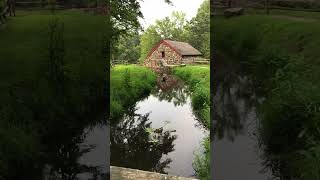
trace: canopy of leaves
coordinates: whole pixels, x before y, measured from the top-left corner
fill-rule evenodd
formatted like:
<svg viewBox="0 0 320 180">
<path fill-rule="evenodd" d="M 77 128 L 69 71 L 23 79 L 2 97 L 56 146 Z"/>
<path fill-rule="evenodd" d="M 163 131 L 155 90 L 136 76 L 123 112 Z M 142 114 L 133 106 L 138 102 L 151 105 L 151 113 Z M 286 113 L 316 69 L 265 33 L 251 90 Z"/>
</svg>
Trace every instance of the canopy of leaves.
<svg viewBox="0 0 320 180">
<path fill-rule="evenodd" d="M 193 18 L 190 23 L 190 26 L 188 26 L 189 37 L 188 38 L 191 44 L 202 52 L 204 57 L 209 59 L 210 57 L 210 4 L 209 0 L 205 0 L 198 10 L 196 17 Z"/>
<path fill-rule="evenodd" d="M 152 47 L 162 39 L 168 39 L 178 41 L 183 41 L 187 40 L 186 37 L 186 32 L 185 30 L 188 23 L 186 19 L 186 14 L 181 12 L 173 12 L 170 17 L 165 17 L 165 18 L 161 20 L 157 20 L 154 25 L 149 26 L 143 34 L 142 33 L 141 40 L 141 52 L 140 61 L 143 61 L 147 56 Z"/>
<path fill-rule="evenodd" d="M 152 48 L 162 39 L 168 39 L 176 41 L 183 41 L 189 43 L 197 49 L 203 54 L 204 58 L 210 58 L 210 4 L 209 0 L 205 0 L 201 5 L 196 15 L 189 23 L 186 18 L 186 14 L 182 12 L 174 12 L 169 16 L 161 20 L 157 20 L 154 25 L 149 26 L 146 30 L 141 37 L 141 42 L 140 46 L 141 50 L 140 57 L 139 61 L 141 62 L 145 59 Z"/>
<path fill-rule="evenodd" d="M 137 33 L 139 32 L 132 32 L 132 33 L 125 35 L 120 36 L 119 40 L 118 41 L 115 45 L 113 49 L 113 53 L 112 60 L 125 60 L 129 62 L 130 63 L 135 63 L 138 61 L 140 54 L 140 35 Z"/>
</svg>

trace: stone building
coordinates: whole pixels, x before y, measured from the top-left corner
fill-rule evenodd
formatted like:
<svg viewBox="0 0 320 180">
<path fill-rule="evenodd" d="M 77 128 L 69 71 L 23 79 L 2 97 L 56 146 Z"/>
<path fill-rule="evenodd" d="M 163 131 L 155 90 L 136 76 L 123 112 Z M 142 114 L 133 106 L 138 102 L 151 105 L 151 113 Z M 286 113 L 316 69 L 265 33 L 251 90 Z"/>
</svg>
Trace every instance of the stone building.
<svg viewBox="0 0 320 180">
<path fill-rule="evenodd" d="M 153 69 L 156 69 L 160 67 L 164 63 L 168 65 L 174 65 L 189 64 L 193 63 L 196 59 L 198 57 L 202 55 L 198 50 L 193 47 L 188 43 L 175 41 L 167 40 L 161 40 L 149 53 L 147 57 L 144 62 L 144 65 Z"/>
</svg>

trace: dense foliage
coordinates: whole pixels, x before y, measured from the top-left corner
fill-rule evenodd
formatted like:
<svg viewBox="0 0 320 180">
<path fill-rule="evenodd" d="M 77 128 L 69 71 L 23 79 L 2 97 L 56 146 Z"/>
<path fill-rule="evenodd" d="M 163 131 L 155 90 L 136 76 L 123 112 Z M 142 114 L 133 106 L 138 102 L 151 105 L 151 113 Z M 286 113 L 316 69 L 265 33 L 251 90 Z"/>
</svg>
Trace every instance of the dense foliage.
<svg viewBox="0 0 320 180">
<path fill-rule="evenodd" d="M 121 35 L 118 40 L 118 42 L 114 45 L 113 49 L 112 56 L 111 60 L 125 61 L 126 61 L 129 63 L 137 63 L 140 56 L 140 35 L 137 33 L 139 32 L 133 32 L 125 35 Z"/>
<path fill-rule="evenodd" d="M 234 56 L 243 66 L 252 77 L 256 86 L 256 90 L 264 95 L 266 99 L 260 108 L 261 127 L 260 132 L 261 141 L 265 148 L 265 152 L 268 159 L 268 164 L 272 167 L 275 174 L 284 178 L 289 179 L 295 178 L 300 179 L 319 179 L 320 173 L 319 165 L 320 127 L 320 84 L 318 79 L 320 76 L 320 70 L 318 45 L 320 42 L 320 27 L 316 22 L 302 21 L 261 16 L 246 16 L 228 20 L 222 19 L 215 19 L 213 31 L 215 38 L 215 45 L 220 52 Z"/>
<path fill-rule="evenodd" d="M 144 97 L 149 95 L 151 91 L 154 87 L 156 82 L 156 75 L 149 69 L 145 67 L 133 65 L 120 65 L 112 68 L 111 73 L 110 88 L 111 86 L 110 95 L 111 98 L 110 103 L 110 117 L 111 121 L 113 121 L 121 116 L 129 107 L 133 105 L 140 99 Z"/>
<path fill-rule="evenodd" d="M 202 53 L 205 58 L 210 58 L 210 5 L 209 0 L 205 0 L 198 10 L 197 15 L 189 22 L 186 18 L 186 14 L 179 12 L 173 12 L 171 16 L 156 21 L 155 24 L 149 26 L 144 32 L 141 36 L 141 44 L 140 62 L 142 62 L 146 57 L 151 49 L 162 39 L 168 39 L 176 41 L 181 41 L 188 42 Z"/>
<path fill-rule="evenodd" d="M 210 126 L 210 67 L 208 66 L 198 66 L 196 65 L 194 66 L 178 67 L 174 69 L 174 74 L 179 77 L 183 79 L 188 85 L 192 93 L 192 106 L 197 114 L 199 118 L 199 119 L 205 126 L 209 128 Z"/>
</svg>

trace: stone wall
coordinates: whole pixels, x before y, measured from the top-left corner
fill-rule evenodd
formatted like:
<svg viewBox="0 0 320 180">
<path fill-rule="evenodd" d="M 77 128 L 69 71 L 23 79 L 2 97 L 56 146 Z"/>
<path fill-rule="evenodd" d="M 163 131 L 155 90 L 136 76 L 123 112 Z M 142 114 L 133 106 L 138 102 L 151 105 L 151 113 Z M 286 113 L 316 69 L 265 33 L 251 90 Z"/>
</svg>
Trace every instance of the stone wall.
<svg viewBox="0 0 320 180">
<path fill-rule="evenodd" d="M 162 43 L 149 57 L 145 60 L 144 65 L 148 67 L 156 68 L 160 66 L 160 64 L 159 60 L 162 59 L 162 52 L 165 52 L 165 56 L 164 59 L 167 63 L 168 64 L 172 65 L 177 64 L 181 64 L 182 62 L 182 57 L 176 52 L 167 45 L 164 43 Z"/>
<path fill-rule="evenodd" d="M 110 180 L 198 180 L 200 179 L 193 178 L 181 177 L 168 175 L 166 174 L 154 173 L 156 172 L 143 171 L 135 169 L 126 168 L 113 166 L 110 166 L 111 174 L 110 178 L 112 179 Z"/>
</svg>

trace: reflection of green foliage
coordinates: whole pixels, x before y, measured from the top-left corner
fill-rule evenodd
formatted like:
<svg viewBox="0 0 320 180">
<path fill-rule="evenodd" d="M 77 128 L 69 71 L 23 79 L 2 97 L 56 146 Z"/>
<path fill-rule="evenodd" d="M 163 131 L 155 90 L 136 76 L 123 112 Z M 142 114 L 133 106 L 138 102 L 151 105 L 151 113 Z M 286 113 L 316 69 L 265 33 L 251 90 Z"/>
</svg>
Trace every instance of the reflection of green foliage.
<svg viewBox="0 0 320 180">
<path fill-rule="evenodd" d="M 159 142 L 157 138 L 156 132 L 161 129 L 161 131 L 162 131 L 164 127 L 170 123 L 170 121 L 165 121 L 163 126 L 159 128 L 154 128 L 148 127 L 150 128 L 144 128 L 144 129 L 149 135 L 150 142 L 157 143 Z"/>
<path fill-rule="evenodd" d="M 115 166 L 126 167 L 150 171 L 154 171 L 162 173 L 166 173 L 165 169 L 172 160 L 170 159 L 163 159 L 163 156 L 173 151 L 174 150 L 174 146 L 173 142 L 177 137 L 171 134 L 171 132 L 167 131 L 159 132 L 161 131 L 155 131 L 151 126 L 151 122 L 149 122 L 149 114 L 142 115 L 138 114 L 131 114 L 130 112 L 122 118 L 119 122 L 111 126 L 110 139 L 111 161 L 110 163 Z M 150 141 L 150 134 L 152 134 L 154 138 Z"/>
<path fill-rule="evenodd" d="M 189 87 L 191 92 L 192 102 L 192 106 L 196 114 L 203 123 L 205 127 L 210 128 L 210 66 L 187 66 L 185 67 L 181 67 L 175 68 L 173 73 L 185 81 Z M 210 180 L 210 138 L 208 137 L 203 140 L 204 153 L 198 153 L 195 158 L 193 164 L 197 176 L 202 180 Z"/>
<path fill-rule="evenodd" d="M 190 89 L 192 93 L 192 105 L 194 109 L 198 115 L 200 120 L 202 121 L 205 126 L 210 127 L 210 107 L 209 109 L 210 103 L 210 70 L 209 66 L 187 66 L 185 67 L 181 67 L 174 69 L 174 74 L 181 78 L 181 79 L 185 80 Z"/>
<path fill-rule="evenodd" d="M 157 97 L 158 97 L 160 101 L 165 100 L 169 102 L 173 102 L 175 106 L 179 106 L 185 104 L 187 101 L 187 95 L 191 93 L 189 91 L 188 93 L 187 87 L 186 89 L 184 85 L 179 79 L 176 84 L 173 85 L 173 86 L 166 90 L 161 90 L 157 89 L 154 91 L 152 91 L 152 94 Z M 157 83 L 162 83 L 160 82 L 159 82 Z"/>
<path fill-rule="evenodd" d="M 318 147 L 320 143 L 319 137 L 320 121 L 319 111 L 320 97 L 320 84 L 318 78 L 320 75 L 320 67 L 318 61 L 320 55 L 318 45 L 320 42 L 320 26 L 315 22 L 307 22 L 290 19 L 274 18 L 266 16 L 256 15 L 251 15 L 227 20 L 218 18 L 214 20 L 214 26 L 215 42 L 217 49 L 222 52 L 234 57 L 242 64 L 247 74 L 251 76 L 256 85 L 256 89 L 263 93 L 266 99 L 260 108 L 259 113 L 261 118 L 260 125 L 260 137 L 265 149 L 265 153 L 271 163 L 267 163 L 275 172 L 276 176 L 301 179 L 319 179 L 319 174 L 314 172 L 319 172 L 318 166 L 314 166 L 318 160 L 311 159 L 318 158 L 317 149 L 309 146 Z M 303 161 L 300 161 L 301 155 L 298 151 L 303 151 Z"/>
</svg>

